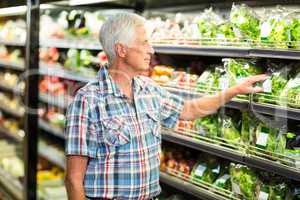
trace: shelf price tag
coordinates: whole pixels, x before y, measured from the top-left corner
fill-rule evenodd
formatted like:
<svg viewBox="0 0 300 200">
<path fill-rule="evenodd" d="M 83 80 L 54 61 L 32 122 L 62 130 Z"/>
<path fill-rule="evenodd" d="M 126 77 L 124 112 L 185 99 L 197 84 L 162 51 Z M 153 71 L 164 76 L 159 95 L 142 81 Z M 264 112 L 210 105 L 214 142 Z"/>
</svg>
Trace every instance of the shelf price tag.
<svg viewBox="0 0 300 200">
<path fill-rule="evenodd" d="M 237 194 L 241 194 L 240 186 L 236 183 L 237 182 L 232 181 L 232 191 Z"/>
<path fill-rule="evenodd" d="M 261 191 L 260 192 L 258 198 L 258 200 L 268 200 L 268 198 L 269 194 L 265 192 Z"/>
<path fill-rule="evenodd" d="M 256 144 L 264 147 L 267 145 L 267 141 L 269 134 L 268 133 L 260 132 L 260 133 L 257 139 Z"/>
<path fill-rule="evenodd" d="M 204 165 L 200 165 L 202 164 L 198 165 L 198 166 L 195 171 L 195 175 L 201 177 L 203 176 L 204 172 L 205 171 L 207 167 Z"/>
<path fill-rule="evenodd" d="M 263 82 L 262 88 L 263 86 L 263 91 L 269 93 L 273 92 L 272 91 L 272 81 L 270 78 L 268 79 Z"/>
</svg>

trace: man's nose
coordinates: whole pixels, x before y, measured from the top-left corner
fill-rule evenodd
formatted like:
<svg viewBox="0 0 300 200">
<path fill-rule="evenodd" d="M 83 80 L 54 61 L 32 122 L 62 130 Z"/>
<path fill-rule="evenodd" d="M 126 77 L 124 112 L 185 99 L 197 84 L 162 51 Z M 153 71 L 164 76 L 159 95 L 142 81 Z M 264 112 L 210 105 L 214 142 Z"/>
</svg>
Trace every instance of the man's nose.
<svg viewBox="0 0 300 200">
<path fill-rule="evenodd" d="M 148 53 L 150 54 L 154 54 L 155 53 L 154 49 L 152 45 L 149 45 Z"/>
</svg>

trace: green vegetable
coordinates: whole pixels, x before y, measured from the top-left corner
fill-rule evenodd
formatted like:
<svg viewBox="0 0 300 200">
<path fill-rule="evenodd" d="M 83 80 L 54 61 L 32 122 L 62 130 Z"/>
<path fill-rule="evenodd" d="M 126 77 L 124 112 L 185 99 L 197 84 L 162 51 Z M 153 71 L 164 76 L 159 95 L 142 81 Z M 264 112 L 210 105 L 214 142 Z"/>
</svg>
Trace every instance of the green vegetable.
<svg viewBox="0 0 300 200">
<path fill-rule="evenodd" d="M 213 45 L 218 44 L 214 41 L 215 37 L 216 39 L 218 26 L 222 21 L 222 19 L 215 13 L 214 12 L 212 8 L 204 10 L 204 11 L 198 20 L 198 27 L 200 35 L 201 43 L 201 44 L 206 45 Z"/>
<path fill-rule="evenodd" d="M 222 59 L 223 62 L 228 76 L 229 76 L 229 85 L 232 86 L 236 84 L 244 78 L 262 73 L 262 71 L 261 67 L 256 66 L 255 61 L 253 60 L 239 59 L 235 59 L 225 58 L 227 59 Z"/>
<path fill-rule="evenodd" d="M 229 169 L 233 185 L 233 190 L 235 193 L 239 193 L 245 197 L 247 199 L 255 200 L 255 193 L 257 182 L 257 177 L 255 173 L 249 168 L 246 166 L 239 164 L 235 164 L 231 163 L 230 165 L 230 169 Z"/>
<path fill-rule="evenodd" d="M 222 86 L 227 84 L 222 80 L 227 80 L 225 77 L 225 71 L 223 67 L 218 66 L 214 66 L 214 67 L 203 72 L 197 81 L 197 90 L 202 93 L 207 93 L 209 94 L 224 88 L 224 86 Z"/>
<path fill-rule="evenodd" d="M 228 117 L 229 116 L 224 116 L 222 119 L 221 136 L 222 134 L 223 138 L 237 143 L 240 142 L 241 138 L 240 132 L 239 131 L 236 126 L 233 122 L 232 118 Z"/>
<path fill-rule="evenodd" d="M 199 131 L 201 135 L 205 135 L 207 137 L 211 137 L 213 138 L 219 136 L 219 131 L 220 133 L 218 126 L 219 128 L 218 121 L 218 116 L 216 115 L 211 115 L 209 116 L 208 116 L 196 119 L 194 122 L 194 127 Z"/>
<path fill-rule="evenodd" d="M 261 123 L 260 123 L 257 128 L 256 131 L 256 139 L 255 143 L 257 147 L 264 149 L 268 151 L 277 153 L 282 154 L 284 154 L 285 150 L 286 142 L 286 138 L 284 134 L 280 133 L 280 132 L 278 129 L 274 128 L 270 128 Z"/>
<path fill-rule="evenodd" d="M 258 121 L 256 119 L 251 113 L 247 112 L 242 112 L 242 121 L 241 134 L 241 138 L 244 144 L 250 144 L 250 143 L 252 140 L 252 134 L 255 130 L 257 126 Z"/>
<path fill-rule="evenodd" d="M 232 190 L 231 181 L 230 175 L 226 173 L 226 174 L 223 175 L 218 178 L 214 183 L 215 186 L 231 191 Z"/>
<path fill-rule="evenodd" d="M 244 39 L 250 39 L 254 41 L 257 41 L 259 37 L 260 31 L 259 27 L 260 23 L 260 21 L 256 15 L 253 10 L 252 10 L 244 4 L 240 5 L 234 5 L 233 3 L 232 9 L 230 15 L 230 20 L 233 25 L 240 33 Z"/>
<path fill-rule="evenodd" d="M 300 19 L 295 18 L 295 19 L 292 20 L 291 25 L 291 29 L 290 33 L 291 37 L 291 42 L 292 40 L 291 45 L 294 49 L 295 48 L 299 49 L 300 47 Z"/>
<path fill-rule="evenodd" d="M 292 68 L 289 66 L 284 66 L 287 64 L 281 63 L 278 66 L 277 64 L 269 63 L 269 65 L 271 65 L 268 69 L 272 74 L 270 78 L 265 81 L 262 85 L 264 89 L 264 93 L 261 93 L 257 94 L 259 102 L 268 103 L 274 104 L 279 103 L 280 98 L 279 100 L 280 95 L 288 82 L 288 78 L 289 79 L 291 75 L 290 74 Z"/>
<path fill-rule="evenodd" d="M 286 104 L 291 107 L 300 108 L 300 73 L 298 73 L 296 77 L 288 81 L 285 88 L 284 89 L 281 93 L 280 98 L 280 104 L 282 105 L 286 105 Z"/>
<path fill-rule="evenodd" d="M 200 180 L 209 183 L 213 183 L 221 173 L 221 167 L 220 163 L 218 163 L 216 158 L 215 157 L 207 156 L 204 158 L 195 165 L 191 173 L 191 176 L 194 181 L 198 181 Z"/>
</svg>

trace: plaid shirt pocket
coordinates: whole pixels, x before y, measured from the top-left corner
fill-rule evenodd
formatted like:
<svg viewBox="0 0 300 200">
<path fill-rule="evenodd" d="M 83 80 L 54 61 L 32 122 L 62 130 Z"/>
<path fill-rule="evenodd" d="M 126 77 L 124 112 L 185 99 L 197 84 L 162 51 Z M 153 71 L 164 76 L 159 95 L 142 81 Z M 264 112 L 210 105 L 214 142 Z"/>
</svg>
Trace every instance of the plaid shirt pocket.
<svg viewBox="0 0 300 200">
<path fill-rule="evenodd" d="M 123 119 L 118 117 L 115 117 L 111 118 L 102 120 L 103 126 L 104 127 L 103 134 L 104 143 L 110 146 L 120 146 L 129 143 L 130 139 L 131 139 L 130 134 L 130 132 L 127 125 L 125 124 Z"/>
</svg>

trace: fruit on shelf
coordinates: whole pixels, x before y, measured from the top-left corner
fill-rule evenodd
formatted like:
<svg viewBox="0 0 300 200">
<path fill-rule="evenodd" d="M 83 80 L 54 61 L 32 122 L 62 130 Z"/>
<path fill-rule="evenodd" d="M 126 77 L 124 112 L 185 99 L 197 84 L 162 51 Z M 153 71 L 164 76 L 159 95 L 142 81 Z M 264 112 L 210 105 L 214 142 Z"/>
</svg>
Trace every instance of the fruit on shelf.
<svg viewBox="0 0 300 200">
<path fill-rule="evenodd" d="M 19 19 L 14 21 L 13 20 L 9 20 L 4 24 L 2 28 L 0 28 L 0 39 L 10 41 L 15 41 L 24 42 L 26 38 L 26 23 L 23 19 Z"/>
<path fill-rule="evenodd" d="M 64 63 L 64 67 L 72 71 L 74 71 L 82 74 L 82 75 L 94 77 L 96 76 L 96 72 L 92 67 L 98 64 L 99 62 L 97 57 L 93 55 L 90 51 L 86 50 L 69 49 L 67 53 L 67 58 Z"/>
<path fill-rule="evenodd" d="M 65 115 L 57 112 L 56 109 L 57 108 L 52 107 L 50 108 L 49 108 L 45 116 L 47 121 L 49 121 L 49 123 L 57 127 L 62 128 L 64 127 L 65 121 Z"/>
<path fill-rule="evenodd" d="M 9 55 L 9 53 L 7 49 L 4 45 L 0 45 L 0 58 L 3 59 L 8 59 Z"/>
<path fill-rule="evenodd" d="M 175 130 L 192 130 L 194 129 L 194 125 L 193 121 L 183 120 L 179 120 L 176 125 Z"/>
<path fill-rule="evenodd" d="M 39 86 L 39 91 L 42 93 L 48 93 L 55 96 L 64 95 L 67 93 L 67 90 L 62 79 L 58 78 L 59 77 L 49 76 L 44 76 L 44 78 L 40 81 Z"/>
<path fill-rule="evenodd" d="M 16 157 L 8 157 L 0 160 L 0 164 L 3 169 L 17 178 L 25 176 L 24 175 L 24 166 L 23 162 L 20 158 Z"/>
<path fill-rule="evenodd" d="M 21 114 L 23 114 L 25 110 L 26 109 L 22 106 L 19 105 L 22 105 L 22 102 L 20 98 L 21 97 L 17 97 L 15 96 L 11 98 L 7 95 L 3 93 L 0 93 L 0 104 L 5 107 L 6 107 L 11 110 L 15 111 Z"/>
<path fill-rule="evenodd" d="M 158 65 L 154 67 L 152 72 L 151 77 L 155 82 L 162 83 L 166 83 L 170 81 L 174 71 L 174 68 L 173 68 L 169 66 Z"/>
<path fill-rule="evenodd" d="M 41 48 L 39 52 L 39 56 L 40 60 L 45 62 L 48 63 L 57 63 L 60 55 L 59 56 L 59 52 L 58 49 L 54 47 L 49 47 L 51 48 Z"/>
</svg>

